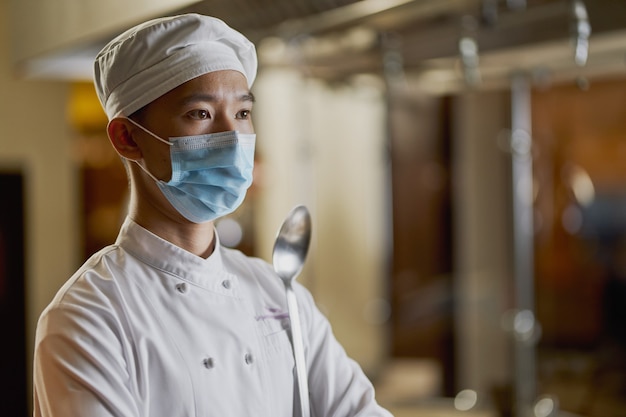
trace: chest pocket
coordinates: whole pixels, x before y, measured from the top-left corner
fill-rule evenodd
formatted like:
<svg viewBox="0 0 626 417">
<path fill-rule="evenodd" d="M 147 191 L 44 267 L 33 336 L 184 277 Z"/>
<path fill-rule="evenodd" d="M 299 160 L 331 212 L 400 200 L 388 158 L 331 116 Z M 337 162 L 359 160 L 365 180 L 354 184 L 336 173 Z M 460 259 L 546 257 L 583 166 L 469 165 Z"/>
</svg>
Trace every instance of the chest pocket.
<svg viewBox="0 0 626 417">
<path fill-rule="evenodd" d="M 291 368 L 294 364 L 292 350 L 290 339 L 289 320 L 287 314 L 274 314 L 260 318 L 257 322 L 261 336 L 262 346 L 266 358 L 271 362 L 275 360 L 287 362 Z"/>
</svg>

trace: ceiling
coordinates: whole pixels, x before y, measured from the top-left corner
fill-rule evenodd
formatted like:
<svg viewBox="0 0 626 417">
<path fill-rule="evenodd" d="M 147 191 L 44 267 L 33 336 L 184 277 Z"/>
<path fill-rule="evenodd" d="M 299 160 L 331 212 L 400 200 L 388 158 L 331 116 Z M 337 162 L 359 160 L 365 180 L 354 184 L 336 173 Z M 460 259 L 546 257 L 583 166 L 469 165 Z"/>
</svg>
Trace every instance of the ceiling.
<svg viewBox="0 0 626 417">
<path fill-rule="evenodd" d="M 334 13 L 338 10 L 343 10 L 343 13 L 350 13 L 349 10 L 359 3 L 364 3 L 360 0 L 219 0 L 204 0 L 175 12 L 194 12 L 218 17 L 228 22 L 231 26 L 244 33 L 255 42 L 270 34 L 280 33 L 280 27 L 297 22 L 302 22 L 307 19 L 327 20 L 330 13 Z"/>
<path fill-rule="evenodd" d="M 414 77 L 434 76 L 441 80 L 467 83 L 473 72 L 480 71 L 483 80 L 487 80 L 505 76 L 514 70 L 534 70 L 544 68 L 562 74 L 626 73 L 626 1 L 622 0 L 269 0 L 203 0 L 171 13 L 195 12 L 220 17 L 259 45 L 261 64 L 299 67 L 312 76 L 329 79 L 344 79 L 358 73 L 375 72 L 388 75 L 399 71 Z M 77 61 L 87 61 L 90 69 L 92 57 L 107 39 L 59 53 L 58 58 L 73 61 L 74 68 L 81 68 Z M 584 62 L 575 62 L 575 46 L 584 52 Z M 591 25 L 591 36 L 585 33 L 585 22 Z M 588 48 L 584 47 L 588 37 Z"/>
<path fill-rule="evenodd" d="M 535 14 L 540 5 L 560 4 L 566 7 L 567 1 L 559 0 L 204 0 L 173 12 L 195 12 L 215 16 L 221 18 L 256 42 L 265 37 L 273 35 L 288 37 L 305 35 L 316 36 L 332 33 L 360 26 L 379 31 L 390 31 L 406 33 L 422 32 L 443 24 L 458 23 L 461 16 L 472 15 L 480 19 L 482 24 L 495 26 L 502 14 L 512 11 L 520 12 L 532 10 Z M 595 4 L 604 0 L 593 0 Z"/>
<path fill-rule="evenodd" d="M 184 9 L 179 12 L 197 12 L 220 17 L 258 43 L 262 52 L 265 40 L 272 39 L 271 45 L 282 44 L 283 55 L 261 54 L 262 62 L 269 65 L 298 66 L 309 75 L 329 79 L 341 79 L 365 72 L 392 74 L 394 67 L 400 67 L 404 75 L 426 78 L 425 84 L 433 86 L 433 77 L 448 86 L 471 83 L 471 66 L 476 65 L 481 80 L 496 83 L 507 80 L 511 72 L 517 70 L 552 72 L 564 77 L 615 74 L 626 75 L 626 1 L 620 0 L 274 0 L 204 0 Z M 463 56 L 459 41 L 464 38 L 470 39 L 476 48 L 476 57 Z M 576 45 L 582 47 L 584 59 L 576 59 Z M 591 36 L 584 34 L 586 22 L 591 28 Z"/>
</svg>

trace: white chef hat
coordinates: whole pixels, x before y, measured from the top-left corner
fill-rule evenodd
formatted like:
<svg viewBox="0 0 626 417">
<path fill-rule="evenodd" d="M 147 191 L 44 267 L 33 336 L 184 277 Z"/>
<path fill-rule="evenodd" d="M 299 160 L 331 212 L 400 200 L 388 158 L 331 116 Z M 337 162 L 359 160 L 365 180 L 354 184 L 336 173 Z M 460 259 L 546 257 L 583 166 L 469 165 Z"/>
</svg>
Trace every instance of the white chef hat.
<svg viewBox="0 0 626 417">
<path fill-rule="evenodd" d="M 178 86 L 203 74 L 221 70 L 235 70 L 240 72 L 247 78 L 248 88 L 253 84 L 257 69 L 257 58 L 254 45 L 241 34 L 228 26 L 222 21 L 216 18 L 195 14 L 186 14 L 178 16 L 161 18 L 148 21 L 126 31 L 109 42 L 96 57 L 94 65 L 94 81 L 97 94 L 109 120 L 121 115 L 128 116 Z"/>
</svg>

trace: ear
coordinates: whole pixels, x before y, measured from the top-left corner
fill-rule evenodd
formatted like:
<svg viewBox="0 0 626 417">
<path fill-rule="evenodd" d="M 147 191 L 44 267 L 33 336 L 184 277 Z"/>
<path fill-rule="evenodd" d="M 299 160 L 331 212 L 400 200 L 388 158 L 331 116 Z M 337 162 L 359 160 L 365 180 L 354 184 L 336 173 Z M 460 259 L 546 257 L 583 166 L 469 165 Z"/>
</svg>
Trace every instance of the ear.
<svg viewBox="0 0 626 417">
<path fill-rule="evenodd" d="M 138 160 L 142 158 L 142 154 L 140 149 L 132 137 L 133 126 L 126 118 L 114 118 L 108 123 L 107 130 L 108 136 L 117 153 L 124 158 L 131 160 Z"/>
</svg>

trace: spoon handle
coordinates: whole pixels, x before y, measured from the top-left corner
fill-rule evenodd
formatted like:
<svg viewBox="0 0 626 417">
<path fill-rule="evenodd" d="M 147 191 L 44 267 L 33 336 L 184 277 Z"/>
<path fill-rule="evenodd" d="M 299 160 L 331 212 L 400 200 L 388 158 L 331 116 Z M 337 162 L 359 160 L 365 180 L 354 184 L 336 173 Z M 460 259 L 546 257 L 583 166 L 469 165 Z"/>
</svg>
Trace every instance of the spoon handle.
<svg viewBox="0 0 626 417">
<path fill-rule="evenodd" d="M 285 283 L 288 308 L 290 320 L 292 336 L 292 343 L 296 367 L 301 413 L 301 417 L 310 417 L 309 395 L 307 372 L 302 338 L 301 325 L 297 301 L 295 293 L 290 283 Z"/>
</svg>

